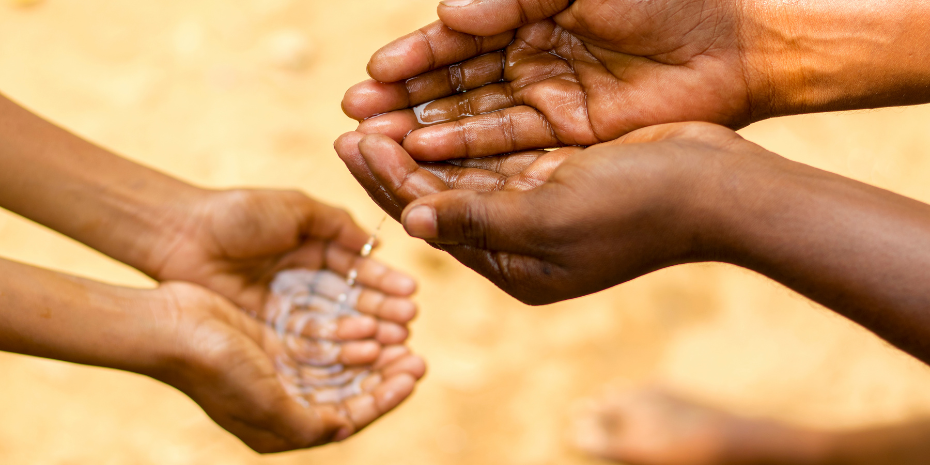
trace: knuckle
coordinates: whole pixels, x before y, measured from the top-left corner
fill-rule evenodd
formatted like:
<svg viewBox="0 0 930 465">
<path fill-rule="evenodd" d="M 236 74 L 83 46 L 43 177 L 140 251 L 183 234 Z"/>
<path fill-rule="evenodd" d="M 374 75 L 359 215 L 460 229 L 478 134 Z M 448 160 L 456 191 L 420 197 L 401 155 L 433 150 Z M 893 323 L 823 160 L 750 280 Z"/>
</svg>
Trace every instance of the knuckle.
<svg viewBox="0 0 930 465">
<path fill-rule="evenodd" d="M 461 223 L 460 221 L 463 238 L 471 242 L 476 247 L 480 249 L 486 249 L 488 244 L 487 229 L 485 225 L 487 221 L 487 217 L 485 209 L 473 203 L 468 203 L 464 211 Z"/>
</svg>

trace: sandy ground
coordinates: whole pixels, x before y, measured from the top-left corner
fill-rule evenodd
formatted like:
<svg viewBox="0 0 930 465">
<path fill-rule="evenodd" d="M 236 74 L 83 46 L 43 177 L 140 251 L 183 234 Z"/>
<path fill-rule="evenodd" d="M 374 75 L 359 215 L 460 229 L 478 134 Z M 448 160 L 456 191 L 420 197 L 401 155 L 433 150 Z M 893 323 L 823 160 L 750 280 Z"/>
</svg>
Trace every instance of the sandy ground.
<svg viewBox="0 0 930 465">
<path fill-rule="evenodd" d="M 781 287 L 749 272 L 723 265 L 692 265 L 662 271 L 595 296 L 542 308 L 524 307 L 447 257 L 410 238 L 394 223 L 386 227 L 380 258 L 419 277 L 422 315 L 413 327 L 412 346 L 427 357 L 432 370 L 409 402 L 350 441 L 314 450 L 260 458 L 215 425 L 186 397 L 145 377 L 0 353 L 0 462 L 14 464 L 393 464 L 591 464 L 571 450 L 564 439 L 567 414 L 579 398 L 597 393 L 602 385 L 659 382 L 726 408 L 818 426 L 851 427 L 930 414 L 930 371 L 870 334 Z M 0 91 L 75 132 L 148 165 L 201 185 L 297 187 L 329 202 L 349 208 L 363 224 L 374 225 L 381 216 L 332 151 L 332 140 L 355 125 L 339 111 L 344 90 L 364 77 L 367 57 L 379 46 L 435 18 L 434 0 L 349 0 L 331 1 L 251 0 L 165 0 L 154 2 L 47 0 L 24 8 L 25 1 L 1 0 L 0 5 Z M 741 131 L 746 137 L 791 158 L 930 202 L 930 107 L 869 112 L 792 117 L 764 122 Z M 0 256 L 127 286 L 153 285 L 137 272 L 18 217 L 0 211 Z"/>
</svg>

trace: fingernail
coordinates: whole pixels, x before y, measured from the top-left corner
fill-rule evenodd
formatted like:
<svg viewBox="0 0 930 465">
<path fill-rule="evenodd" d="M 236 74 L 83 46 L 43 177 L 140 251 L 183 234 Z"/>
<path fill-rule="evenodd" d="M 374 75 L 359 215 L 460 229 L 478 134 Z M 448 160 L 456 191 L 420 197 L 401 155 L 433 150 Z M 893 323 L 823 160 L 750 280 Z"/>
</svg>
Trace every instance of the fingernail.
<svg viewBox="0 0 930 465">
<path fill-rule="evenodd" d="M 438 235 L 438 230 L 435 211 L 431 208 L 424 205 L 414 207 L 408 212 L 404 219 L 404 228 L 411 236 L 423 239 L 435 239 Z"/>
<path fill-rule="evenodd" d="M 475 2 L 475 0 L 443 0 L 440 2 L 443 6 L 450 7 L 464 7 L 469 5 Z"/>
</svg>

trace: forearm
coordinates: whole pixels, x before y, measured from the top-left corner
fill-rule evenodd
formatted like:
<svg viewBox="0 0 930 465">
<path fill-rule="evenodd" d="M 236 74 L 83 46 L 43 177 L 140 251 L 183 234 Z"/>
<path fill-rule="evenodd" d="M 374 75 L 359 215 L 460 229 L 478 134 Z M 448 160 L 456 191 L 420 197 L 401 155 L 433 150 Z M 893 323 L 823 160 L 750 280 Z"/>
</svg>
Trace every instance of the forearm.
<svg viewBox="0 0 930 465">
<path fill-rule="evenodd" d="M 824 462 L 835 465 L 923 465 L 930 454 L 930 421 L 924 420 L 915 422 L 856 431 L 829 433 L 830 439 L 826 454 L 829 459 Z"/>
<path fill-rule="evenodd" d="M 741 47 L 753 95 L 753 112 L 762 117 L 804 113 L 930 103 L 930 3 L 906 0 L 841 2 L 830 0 L 803 0 L 791 2 L 773 2 L 761 0 L 744 0 L 740 32 Z"/>
<path fill-rule="evenodd" d="M 930 359 L 930 206 L 896 194 L 773 156 L 752 164 L 736 173 L 738 181 L 721 184 L 723 195 L 715 200 L 726 213 L 716 219 L 715 233 L 720 239 L 723 260 L 754 270 L 778 281 L 819 303 L 863 325 L 895 345 L 926 362 Z"/>
<path fill-rule="evenodd" d="M 164 235 L 181 226 L 174 223 L 172 210 L 202 191 L 180 181 L 122 158 L 43 120 L 0 95 L 0 206 L 69 236 L 119 260 L 148 272 L 160 251 L 153 250 L 153 244 Z"/>
<path fill-rule="evenodd" d="M 0 350 L 85 364 L 126 370 L 152 375 L 171 362 L 172 354 L 162 349 L 174 346 L 161 340 L 161 326 L 172 323 L 159 317 L 161 307 L 171 305 L 158 297 L 157 291 L 120 288 L 0 259 Z"/>
</svg>

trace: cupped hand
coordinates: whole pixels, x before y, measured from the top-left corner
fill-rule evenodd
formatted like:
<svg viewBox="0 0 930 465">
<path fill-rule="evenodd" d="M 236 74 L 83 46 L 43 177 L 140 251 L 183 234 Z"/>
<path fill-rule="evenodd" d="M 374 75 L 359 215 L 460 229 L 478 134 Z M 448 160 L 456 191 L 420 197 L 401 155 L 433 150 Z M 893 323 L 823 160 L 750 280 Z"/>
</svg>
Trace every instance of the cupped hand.
<svg viewBox="0 0 930 465">
<path fill-rule="evenodd" d="M 216 292 L 263 320 L 270 284 L 276 274 L 284 269 L 301 268 L 314 270 L 327 269 L 343 275 L 355 267 L 359 272 L 357 281 L 363 288 L 356 305 L 359 311 L 378 319 L 377 324 L 362 321 L 357 331 L 372 330 L 382 344 L 397 344 L 407 337 L 406 324 L 415 316 L 416 307 L 409 297 L 416 289 L 413 279 L 374 260 L 359 257 L 359 252 L 370 236 L 357 225 L 345 211 L 318 202 L 299 192 L 268 190 L 233 190 L 228 191 L 209 191 L 176 208 L 174 213 L 180 234 L 162 239 L 157 246 L 159 260 L 147 268 L 147 272 L 160 281 L 185 281 L 197 284 Z"/>
<path fill-rule="evenodd" d="M 616 141 L 583 150 L 566 158 L 534 189 L 457 190 L 417 163 L 396 142 L 383 135 L 346 134 L 336 147 L 354 175 L 384 209 L 401 220 L 409 234 L 435 244 L 518 299 L 531 304 L 544 304 L 589 294 L 671 265 L 712 258 L 721 237 L 714 214 L 716 206 L 728 201 L 719 199 L 731 174 L 746 170 L 748 158 L 760 163 L 778 157 L 744 140 L 727 128 L 704 123 L 686 123 L 652 127 L 634 132 Z M 495 171 L 470 171 L 473 185 L 482 177 L 491 185 L 502 176 Z"/>
<path fill-rule="evenodd" d="M 466 6 L 439 6 L 440 21 L 387 45 L 372 56 L 368 70 L 373 79 L 350 88 L 342 105 L 349 116 L 361 121 L 359 132 L 386 134 L 400 143 L 416 160 L 429 161 L 503 154 L 522 150 L 573 145 L 587 146 L 611 140 L 641 127 L 681 121 L 708 121 L 735 128 L 767 116 L 762 84 L 742 53 L 746 32 L 741 30 L 741 2 L 730 0 L 661 0 L 657 1 L 605 0 L 552 1 L 477 0 Z"/>
<path fill-rule="evenodd" d="M 411 200 L 434 192 L 452 189 L 462 189 L 486 192 L 493 191 L 523 191 L 535 188 L 546 182 L 554 170 L 570 157 L 583 150 L 579 147 L 567 147 L 551 151 L 528 151 L 499 156 L 494 156 L 472 159 L 456 159 L 443 162 L 417 162 L 408 156 L 397 156 L 385 161 L 384 166 L 387 170 L 390 163 L 399 163 L 395 176 L 404 176 L 408 173 L 420 173 L 405 179 L 392 179 L 395 189 L 382 189 L 383 174 L 375 174 L 369 167 L 359 148 L 360 143 L 367 135 L 357 132 L 343 134 L 334 144 L 337 152 L 356 179 L 361 183 L 373 200 L 395 219 L 399 221 L 404 208 Z"/>
<path fill-rule="evenodd" d="M 337 404 L 315 404 L 311 396 L 300 402 L 285 389 L 271 355 L 281 343 L 272 329 L 238 309 L 233 303 L 202 287 L 188 283 L 168 282 L 156 290 L 167 303 L 156 321 L 179 361 L 153 375 L 184 392 L 200 405 L 211 418 L 254 450 L 265 453 L 304 448 L 344 439 L 392 409 L 412 393 L 415 382 L 424 374 L 425 366 L 422 360 L 401 346 L 372 347 L 370 342 L 358 342 L 355 347 L 344 346 L 340 362 L 348 365 L 372 364 L 373 374 L 362 382 L 362 392 Z M 340 327 L 334 337 L 353 337 L 351 328 Z M 314 341 L 309 339 L 302 345 L 309 350 Z"/>
</svg>

